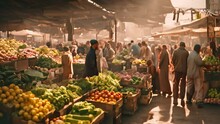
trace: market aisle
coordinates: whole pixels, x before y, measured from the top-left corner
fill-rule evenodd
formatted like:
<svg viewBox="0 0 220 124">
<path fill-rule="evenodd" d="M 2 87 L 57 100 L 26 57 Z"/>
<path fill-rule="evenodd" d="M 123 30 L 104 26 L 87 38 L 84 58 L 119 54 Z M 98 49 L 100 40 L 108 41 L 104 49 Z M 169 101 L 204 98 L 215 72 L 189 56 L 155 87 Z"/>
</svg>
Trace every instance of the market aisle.
<svg viewBox="0 0 220 124">
<path fill-rule="evenodd" d="M 169 98 L 166 98 L 162 96 L 154 96 L 152 102 L 147 106 L 140 106 L 137 112 L 132 116 L 123 116 L 122 120 L 123 124 L 215 124 L 219 123 L 220 119 L 219 117 L 220 110 L 220 106 L 214 105 L 205 105 L 203 109 L 198 109 L 196 105 L 194 104 L 190 106 L 185 106 L 185 108 L 183 108 L 179 105 L 175 107 L 172 104 L 172 98 L 168 97 Z"/>
</svg>

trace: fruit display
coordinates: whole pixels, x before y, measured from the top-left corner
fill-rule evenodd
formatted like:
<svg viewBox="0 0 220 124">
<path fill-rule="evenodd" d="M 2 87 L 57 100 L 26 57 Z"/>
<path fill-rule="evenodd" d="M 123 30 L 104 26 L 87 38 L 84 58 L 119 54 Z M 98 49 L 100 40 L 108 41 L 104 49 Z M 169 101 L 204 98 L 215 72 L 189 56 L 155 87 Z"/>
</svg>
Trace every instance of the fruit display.
<svg viewBox="0 0 220 124">
<path fill-rule="evenodd" d="M 137 89 L 132 87 L 125 87 L 121 89 L 120 88 L 120 92 L 123 94 L 128 95 L 132 95 L 137 93 Z"/>
<path fill-rule="evenodd" d="M 105 73 L 99 73 L 99 75 L 97 76 L 92 76 L 94 77 L 87 78 L 90 82 L 94 82 L 94 87 L 98 88 L 100 90 L 117 91 L 119 91 L 117 90 L 121 88 L 119 81 L 120 83 L 120 80 L 116 79 L 115 80 L 112 76 Z"/>
<path fill-rule="evenodd" d="M 203 62 L 205 63 L 205 67 L 206 67 L 205 71 L 212 72 L 220 72 L 220 59 L 216 57 L 212 56 L 208 56 L 203 58 Z"/>
<path fill-rule="evenodd" d="M 24 49 L 19 49 L 19 52 L 17 56 L 18 56 L 18 59 L 22 59 L 33 58 L 37 57 L 37 52 L 31 48 L 26 48 Z"/>
<path fill-rule="evenodd" d="M 24 43 L 18 41 L 13 39 L 2 39 L 1 37 L 0 42 L 0 63 L 5 62 L 16 60 L 17 60 L 18 49 L 19 47 L 24 45 Z"/>
<path fill-rule="evenodd" d="M 48 68 L 44 68 L 37 66 L 32 66 L 34 67 L 30 67 L 33 69 L 41 72 L 47 75 L 49 74 L 49 72 Z"/>
<path fill-rule="evenodd" d="M 90 93 L 89 97 L 86 99 L 89 101 L 93 101 L 105 103 L 110 104 L 116 104 L 118 100 L 119 100 L 121 99 L 123 95 L 119 92 L 110 91 L 106 90 L 102 90 L 102 91 L 97 90 L 94 92 Z"/>
<path fill-rule="evenodd" d="M 22 99 L 21 95 L 23 92 L 23 90 L 18 87 L 18 86 L 14 84 L 10 84 L 9 86 L 4 86 L 0 87 L 0 103 L 1 103 L 9 107 L 12 107 L 19 108 L 22 102 L 23 102 L 23 97 Z"/>
<path fill-rule="evenodd" d="M 134 65 L 146 65 L 146 61 L 144 60 L 139 59 L 135 59 L 132 63 Z"/>
<path fill-rule="evenodd" d="M 112 63 L 116 65 L 121 65 L 126 63 L 126 61 L 117 59 L 113 59 Z"/>
<path fill-rule="evenodd" d="M 56 89 L 52 89 L 40 88 L 33 89 L 32 91 L 37 97 L 41 97 L 40 98 L 49 100 L 54 106 L 57 111 L 61 109 L 66 105 L 74 100 L 74 99 L 80 97 L 77 94 L 77 93 L 71 91 L 66 89 L 66 87 L 62 86 Z"/>
<path fill-rule="evenodd" d="M 49 48 L 46 46 L 40 46 L 40 47 L 35 49 L 39 55 L 44 55 L 52 57 L 57 56 L 61 55 L 60 54 L 59 51 L 54 48 Z"/>
<path fill-rule="evenodd" d="M 62 122 L 62 124 L 66 123 L 75 124 L 90 124 L 94 119 L 96 117 L 102 113 L 103 111 L 102 109 L 98 108 L 97 108 L 91 103 L 89 103 L 85 101 L 81 102 L 79 102 L 75 103 L 72 107 L 72 109 L 69 114 L 56 118 L 49 122 L 52 124 L 57 124 L 59 122 L 61 124 Z"/>
<path fill-rule="evenodd" d="M 48 69 L 60 67 L 61 65 L 54 61 L 52 58 L 44 56 L 40 56 L 37 60 L 35 64 L 35 66 L 37 66 L 43 68 L 47 68 Z"/>
<path fill-rule="evenodd" d="M 35 96 L 33 93 L 29 92 L 25 92 L 25 93 L 20 94 L 21 98 L 24 98 L 21 100 L 23 100 L 20 105 L 20 109 L 17 113 L 18 117 L 20 117 L 25 120 L 28 121 L 40 122 L 43 119 L 51 112 L 54 110 L 53 105 L 47 100 L 46 99 L 44 100 L 41 99 L 36 97 Z"/>
<path fill-rule="evenodd" d="M 212 89 L 209 89 L 207 96 L 208 97 L 204 99 L 204 103 L 216 104 L 220 104 L 220 89 L 210 88 Z"/>
<path fill-rule="evenodd" d="M 142 83 L 143 81 L 143 79 L 145 75 L 141 73 L 137 72 L 132 74 L 127 72 L 120 72 L 122 73 L 117 73 L 117 75 L 121 78 L 121 82 L 128 82 L 133 85 L 138 85 Z"/>
</svg>

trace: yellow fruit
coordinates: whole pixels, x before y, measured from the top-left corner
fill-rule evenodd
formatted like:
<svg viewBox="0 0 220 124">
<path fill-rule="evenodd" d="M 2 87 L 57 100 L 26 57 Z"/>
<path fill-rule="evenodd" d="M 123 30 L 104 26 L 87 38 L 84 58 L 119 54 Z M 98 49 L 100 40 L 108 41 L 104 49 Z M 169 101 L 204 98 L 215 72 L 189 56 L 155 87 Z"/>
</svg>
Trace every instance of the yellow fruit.
<svg viewBox="0 0 220 124">
<path fill-rule="evenodd" d="M 10 83 L 9 88 L 14 88 L 15 86 L 15 84 L 11 84 Z"/>
<path fill-rule="evenodd" d="M 21 92 L 21 90 L 19 89 L 15 89 L 15 93 L 18 94 L 22 93 Z"/>
<path fill-rule="evenodd" d="M 32 118 L 33 117 L 29 114 L 27 117 L 27 120 L 31 120 Z"/>
<path fill-rule="evenodd" d="M 7 99 L 3 99 L 2 102 L 3 104 L 7 104 L 8 100 Z"/>
<path fill-rule="evenodd" d="M 10 101 L 14 99 L 14 97 L 13 96 L 9 96 L 8 99 Z"/>
<path fill-rule="evenodd" d="M 5 93 L 8 98 L 10 96 L 10 92 L 9 91 L 5 91 L 7 92 Z"/>
<path fill-rule="evenodd" d="M 24 114 L 24 110 L 20 110 L 18 114 L 20 116 Z"/>
<path fill-rule="evenodd" d="M 24 103 L 20 103 L 20 107 L 24 107 Z"/>
<path fill-rule="evenodd" d="M 22 97 L 19 97 L 18 99 L 18 103 L 19 101 L 20 103 L 25 101 L 24 100 Z"/>
<path fill-rule="evenodd" d="M 21 105 L 17 103 L 16 105 L 15 103 L 15 107 L 17 110 L 20 106 Z"/>
<path fill-rule="evenodd" d="M 43 110 L 43 113 L 46 114 L 50 111 L 46 108 L 46 109 Z"/>
<path fill-rule="evenodd" d="M 10 89 L 6 86 L 4 86 L 3 85 L 2 90 L 6 92 L 7 91 Z"/>
<path fill-rule="evenodd" d="M 44 108 L 43 106 L 40 106 L 39 109 L 40 112 L 43 112 Z"/>
<path fill-rule="evenodd" d="M 19 90 L 21 89 L 17 86 L 14 87 L 15 90 L 19 89 Z"/>
<path fill-rule="evenodd" d="M 40 100 L 38 103 L 39 106 L 42 106 L 42 102 Z"/>
<path fill-rule="evenodd" d="M 15 97 L 17 95 L 16 92 L 12 92 L 11 95 Z"/>
<path fill-rule="evenodd" d="M 31 111 L 31 115 L 34 116 L 36 115 L 36 110 L 34 109 L 32 110 Z"/>
<path fill-rule="evenodd" d="M 36 122 L 39 122 L 38 116 L 33 116 L 32 120 Z"/>
<path fill-rule="evenodd" d="M 14 92 L 14 89 L 9 89 L 9 92 L 12 93 Z"/>
<path fill-rule="evenodd" d="M 6 98 L 6 94 L 1 94 L 1 98 Z"/>
<path fill-rule="evenodd" d="M 34 109 L 36 112 L 37 114 L 39 111 L 39 109 L 38 108 L 34 108 Z"/>
<path fill-rule="evenodd" d="M 29 116 L 28 112 L 24 112 L 23 115 L 24 118 L 27 119 L 28 119 L 28 115 Z"/>
<path fill-rule="evenodd" d="M 29 98 L 34 98 L 36 96 L 33 94 L 29 94 Z"/>
</svg>

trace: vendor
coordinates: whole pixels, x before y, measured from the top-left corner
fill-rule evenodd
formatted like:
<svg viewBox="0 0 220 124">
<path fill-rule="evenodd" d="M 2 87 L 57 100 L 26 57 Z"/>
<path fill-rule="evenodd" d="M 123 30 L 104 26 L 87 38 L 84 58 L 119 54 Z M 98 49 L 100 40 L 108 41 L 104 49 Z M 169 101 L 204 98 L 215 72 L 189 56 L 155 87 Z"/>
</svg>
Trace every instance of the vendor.
<svg viewBox="0 0 220 124">
<path fill-rule="evenodd" d="M 97 75 L 98 75 L 98 68 L 97 63 L 96 50 L 98 50 L 98 41 L 96 40 L 91 40 L 90 42 L 91 46 L 89 51 L 87 55 L 86 54 L 85 69 L 85 73 L 84 77 L 91 77 Z"/>
<path fill-rule="evenodd" d="M 71 79 L 74 73 L 73 70 L 73 60 L 72 53 L 70 51 L 69 47 L 65 47 L 63 48 L 64 52 L 62 56 L 62 60 L 63 70 L 63 80 L 67 79 Z"/>
</svg>

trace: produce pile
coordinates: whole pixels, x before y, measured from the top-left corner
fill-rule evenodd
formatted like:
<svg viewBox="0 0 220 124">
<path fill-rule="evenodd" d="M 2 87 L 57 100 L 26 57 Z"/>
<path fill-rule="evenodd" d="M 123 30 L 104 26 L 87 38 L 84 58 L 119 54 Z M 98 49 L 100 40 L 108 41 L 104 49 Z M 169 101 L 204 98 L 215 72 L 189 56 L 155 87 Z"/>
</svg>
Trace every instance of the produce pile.
<svg viewBox="0 0 220 124">
<path fill-rule="evenodd" d="M 81 94 L 82 95 L 93 89 L 94 85 L 94 83 L 89 81 L 88 79 L 82 79 L 84 78 L 78 80 L 74 80 L 72 84 L 77 86 L 81 88 L 81 92 L 80 90 Z"/>
<path fill-rule="evenodd" d="M 25 48 L 23 49 L 19 49 L 19 52 L 17 56 L 18 56 L 18 59 L 22 59 L 33 58 L 37 57 L 37 52 L 31 48 Z"/>
<path fill-rule="evenodd" d="M 118 100 L 119 100 L 121 99 L 123 95 L 119 92 L 110 91 L 106 90 L 101 90 L 103 91 L 96 90 L 95 92 L 91 93 L 87 99 L 89 101 L 93 101 L 105 103 L 112 104 L 116 104 Z"/>
<path fill-rule="evenodd" d="M 0 39 L 0 63 L 5 62 L 16 60 L 18 59 L 17 56 L 18 52 L 18 48 L 23 45 L 25 44 L 23 43 L 13 39 Z"/>
<path fill-rule="evenodd" d="M 203 58 L 203 60 L 206 66 L 204 67 L 206 67 L 206 71 L 211 72 L 220 72 L 220 59 L 216 57 L 212 56 L 208 56 L 208 57 Z"/>
<path fill-rule="evenodd" d="M 116 65 L 122 65 L 126 63 L 126 61 L 117 59 L 115 59 L 117 58 L 113 59 L 112 63 Z"/>
<path fill-rule="evenodd" d="M 42 67 L 40 68 L 45 68 L 49 69 L 61 67 L 61 65 L 54 61 L 52 58 L 44 56 L 40 56 L 37 60 L 35 64 L 35 66 Z"/>
<path fill-rule="evenodd" d="M 121 89 L 120 88 L 120 92 L 124 95 L 128 96 L 132 96 L 132 95 L 137 93 L 137 89 L 132 87 L 125 87 Z"/>
<path fill-rule="evenodd" d="M 139 59 L 135 59 L 132 63 L 134 65 L 141 65 L 139 66 L 143 65 L 146 65 L 146 61 L 144 60 Z"/>
<path fill-rule="evenodd" d="M 125 61 L 133 58 L 130 50 L 128 49 L 124 49 L 119 53 L 117 54 L 115 58 L 118 60 L 125 60 Z"/>
<path fill-rule="evenodd" d="M 117 91 L 121 88 L 120 83 L 119 84 L 120 80 L 119 79 L 113 78 L 113 76 L 106 73 L 99 73 L 99 75 L 98 76 L 94 76 L 86 79 L 90 80 L 89 81 L 94 83 L 94 87 L 98 88 L 100 90 Z"/>
<path fill-rule="evenodd" d="M 25 120 L 29 121 L 30 120 L 35 122 L 39 122 L 46 117 L 49 113 L 53 112 L 54 109 L 51 103 L 47 100 L 43 100 L 39 98 L 35 97 L 35 95 L 30 92 L 26 92 L 22 94 L 21 93 L 21 98 L 23 98 L 23 100 L 21 104 L 20 103 L 21 107 L 20 110 L 17 112 L 18 116 Z"/>
<path fill-rule="evenodd" d="M 20 85 L 22 84 L 21 80 L 17 74 L 16 74 L 14 69 L 10 67 L 6 66 L 0 66 L 0 71 L 1 69 L 0 74 L 0 86 L 5 86 L 5 85 L 7 86 L 11 84 L 12 83 L 17 84 L 15 85 Z"/>
<path fill-rule="evenodd" d="M 9 84 L 11 85 L 7 86 L 0 87 L 0 103 L 1 103 L 9 107 L 12 107 L 19 108 L 21 104 L 23 101 L 23 97 L 21 95 L 23 92 L 23 90 L 18 87 L 18 86 L 14 84 Z"/>
<path fill-rule="evenodd" d="M 78 102 L 74 104 L 70 113 L 66 115 L 56 118 L 49 122 L 52 124 L 58 124 L 56 123 L 62 124 L 66 123 L 73 124 L 90 124 L 94 119 L 96 117 L 102 113 L 103 111 L 102 109 L 98 108 L 97 108 L 92 104 L 85 101 L 83 102 Z"/>
<path fill-rule="evenodd" d="M 43 56 L 53 59 L 53 61 L 55 61 L 57 63 L 61 64 L 61 55 L 59 51 L 57 49 L 53 48 L 49 48 L 46 46 L 40 46 L 40 47 L 35 49 L 37 52 L 39 56 Z"/>
<path fill-rule="evenodd" d="M 59 111 L 61 109 L 66 105 L 74 100 L 74 99 L 79 97 L 79 95 L 78 94 L 67 89 L 65 88 L 67 87 L 62 86 L 56 89 L 52 89 L 40 88 L 39 87 L 32 89 L 32 93 L 36 95 L 36 96 L 40 98 L 49 100 L 53 105 L 55 109 L 55 110 Z"/>
<path fill-rule="evenodd" d="M 220 89 L 212 88 L 210 89 L 209 90 L 207 96 L 208 97 L 204 99 L 204 103 L 215 104 L 219 104 L 220 106 Z"/>
<path fill-rule="evenodd" d="M 126 72 L 120 72 L 122 73 L 117 73 L 117 75 L 121 78 L 121 82 L 129 82 L 129 84 L 136 85 L 142 84 L 144 76 L 146 76 L 144 74 L 137 72 L 133 74 Z"/>
</svg>

